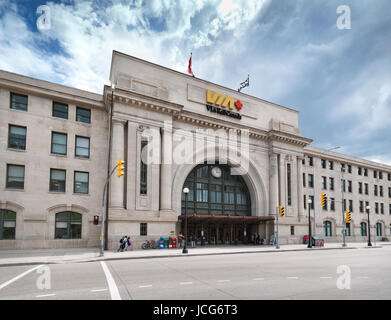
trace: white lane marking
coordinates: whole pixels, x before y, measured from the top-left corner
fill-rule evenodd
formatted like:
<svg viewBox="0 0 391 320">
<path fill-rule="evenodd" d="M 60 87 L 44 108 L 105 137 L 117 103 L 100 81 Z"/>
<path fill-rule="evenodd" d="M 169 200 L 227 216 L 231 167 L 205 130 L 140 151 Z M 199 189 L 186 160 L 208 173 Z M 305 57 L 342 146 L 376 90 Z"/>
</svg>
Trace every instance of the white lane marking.
<svg viewBox="0 0 391 320">
<path fill-rule="evenodd" d="M 287 277 L 287 279 L 298 279 L 298 277 Z"/>
<path fill-rule="evenodd" d="M 148 288 L 153 286 L 151 285 L 143 285 L 139 286 L 139 288 Z"/>
<path fill-rule="evenodd" d="M 193 282 L 180 282 L 180 285 L 188 285 L 193 284 Z"/>
<path fill-rule="evenodd" d="M 263 278 L 255 278 L 251 280 L 255 281 L 260 281 L 265 279 Z"/>
<path fill-rule="evenodd" d="M 46 294 L 44 295 L 38 295 L 35 297 L 39 298 L 44 297 L 56 296 L 56 294 Z"/>
<path fill-rule="evenodd" d="M 0 290 L 12 283 L 23 277 L 37 269 L 38 269 L 44 265 L 40 265 L 26 271 L 19 275 L 4 283 L 0 285 Z"/>
<path fill-rule="evenodd" d="M 332 277 L 328 276 L 324 276 L 322 277 L 321 275 L 320 279 L 332 279 Z"/>
<path fill-rule="evenodd" d="M 218 282 L 229 282 L 231 280 L 218 280 Z"/>
<path fill-rule="evenodd" d="M 101 261 L 101 265 L 105 274 L 106 278 L 108 284 L 111 297 L 112 300 L 121 300 L 121 298 L 116 284 L 105 262 L 103 261 Z"/>
<path fill-rule="evenodd" d="M 96 289 L 90 291 L 92 292 L 100 292 L 109 290 L 106 288 L 104 289 Z"/>
<path fill-rule="evenodd" d="M 366 276 L 361 276 L 357 278 L 361 279 L 368 279 L 368 277 Z"/>
</svg>

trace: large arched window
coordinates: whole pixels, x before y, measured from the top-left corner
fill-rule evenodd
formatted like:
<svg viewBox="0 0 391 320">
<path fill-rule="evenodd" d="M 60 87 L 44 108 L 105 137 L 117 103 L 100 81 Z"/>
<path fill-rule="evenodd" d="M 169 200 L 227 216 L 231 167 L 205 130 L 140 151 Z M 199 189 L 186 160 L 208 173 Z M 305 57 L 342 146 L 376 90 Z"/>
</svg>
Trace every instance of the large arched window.
<svg viewBox="0 0 391 320">
<path fill-rule="evenodd" d="M 361 222 L 360 224 L 361 236 L 367 236 L 367 226 L 366 222 Z"/>
<path fill-rule="evenodd" d="M 55 239 L 81 239 L 82 215 L 78 213 L 68 211 L 66 212 L 61 212 L 56 214 L 55 223 Z"/>
<path fill-rule="evenodd" d="M 187 205 L 187 213 L 193 214 L 236 215 L 242 216 L 251 215 L 250 208 L 250 196 L 246 185 L 242 177 L 238 175 L 230 175 L 230 166 L 215 164 L 216 165 L 202 164 L 195 167 L 188 176 L 184 184 L 189 189 Z M 185 196 L 182 192 L 182 214 L 185 210 Z"/>
<path fill-rule="evenodd" d="M 10 240 L 15 239 L 16 219 L 16 213 L 10 210 L 6 210 L 2 209 L 0 211 L 0 240 Z"/>
<path fill-rule="evenodd" d="M 331 226 L 332 228 L 332 223 L 329 221 L 324 221 L 323 225 L 324 229 L 324 236 L 327 237 L 332 236 L 332 231 Z"/>
<path fill-rule="evenodd" d="M 376 222 L 376 235 L 378 236 L 382 236 L 382 224 L 378 222 L 377 224 Z"/>
</svg>

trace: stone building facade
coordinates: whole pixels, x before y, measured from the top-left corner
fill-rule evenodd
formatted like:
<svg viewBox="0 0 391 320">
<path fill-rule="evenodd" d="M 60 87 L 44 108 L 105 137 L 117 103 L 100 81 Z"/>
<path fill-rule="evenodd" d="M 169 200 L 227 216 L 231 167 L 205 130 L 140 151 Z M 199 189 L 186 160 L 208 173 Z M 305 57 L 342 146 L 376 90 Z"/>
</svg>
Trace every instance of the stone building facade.
<svg viewBox="0 0 391 320">
<path fill-rule="evenodd" d="M 272 103 L 114 51 L 111 64 L 110 85 L 105 86 L 101 95 L 0 71 L 0 176 L 0 204 L 2 212 L 0 248 L 54 247 L 75 246 L 99 246 L 100 225 L 93 225 L 93 216 L 100 216 L 103 187 L 109 170 L 122 158 L 125 162 L 124 175 L 119 179 L 114 173 L 109 184 L 107 237 L 109 249 L 116 248 L 121 235 L 130 235 L 137 247 L 145 241 L 183 232 L 185 212 L 188 220 L 188 234 L 207 244 L 223 244 L 245 242 L 256 232 L 268 243 L 276 228 L 276 214 L 279 206 L 285 206 L 285 216 L 279 218 L 279 243 L 302 243 L 304 235 L 308 234 L 308 199 L 313 198 L 314 208 L 310 208 L 311 222 L 316 234 L 330 241 L 341 241 L 343 223 L 342 196 L 352 208 L 352 221 L 346 241 L 361 241 L 366 239 L 364 225 L 367 221 L 366 207 L 370 206 L 372 237 L 378 234 L 377 239 L 390 236 L 391 210 L 391 167 L 377 163 L 311 147 L 312 140 L 300 134 L 297 111 Z M 320 206 L 320 192 L 326 193 L 329 200 L 326 210 Z M 190 190 L 186 196 L 183 192 L 184 186 Z M 343 194 L 341 179 L 346 180 Z M 340 171 L 343 164 L 346 172 Z"/>
</svg>

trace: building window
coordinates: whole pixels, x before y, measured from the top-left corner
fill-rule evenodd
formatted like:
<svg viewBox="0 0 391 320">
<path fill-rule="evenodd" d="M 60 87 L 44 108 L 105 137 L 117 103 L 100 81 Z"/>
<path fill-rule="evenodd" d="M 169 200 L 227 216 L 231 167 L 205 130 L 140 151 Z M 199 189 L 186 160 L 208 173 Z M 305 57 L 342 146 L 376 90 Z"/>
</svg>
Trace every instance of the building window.
<svg viewBox="0 0 391 320">
<path fill-rule="evenodd" d="M 10 240 L 15 239 L 16 219 L 16 213 L 10 210 L 8 210 L 0 209 L 0 240 Z"/>
<path fill-rule="evenodd" d="M 330 190 L 334 190 L 334 178 L 329 178 L 329 188 Z"/>
<path fill-rule="evenodd" d="M 66 170 L 56 169 L 50 169 L 50 178 L 49 191 L 52 192 L 65 192 L 66 190 Z"/>
<path fill-rule="evenodd" d="M 333 161 L 329 161 L 329 169 L 332 170 L 333 170 Z"/>
<path fill-rule="evenodd" d="M 359 182 L 358 185 L 358 190 L 359 194 L 362 194 L 362 182 Z"/>
<path fill-rule="evenodd" d="M 55 239 L 81 239 L 82 215 L 78 213 L 72 212 L 61 212 L 56 214 L 55 221 Z"/>
<path fill-rule="evenodd" d="M 364 168 L 364 176 L 368 176 L 368 169 L 366 168 Z"/>
<path fill-rule="evenodd" d="M 323 176 L 322 177 L 322 188 L 323 190 L 327 190 L 327 177 Z"/>
<path fill-rule="evenodd" d="M 326 169 L 326 160 L 322 159 L 321 160 L 321 167 L 324 169 Z"/>
<path fill-rule="evenodd" d="M 147 193 L 147 164 L 141 159 L 143 159 L 142 155 L 140 158 L 140 194 L 146 195 Z M 148 149 L 148 142 L 146 139 L 142 139 L 141 142 L 141 155 L 144 154 L 147 155 Z M 146 155 L 145 158 L 146 160 Z"/>
<path fill-rule="evenodd" d="M 28 96 L 14 93 L 11 93 L 10 100 L 10 108 L 13 109 L 18 110 L 27 111 L 28 101 Z"/>
<path fill-rule="evenodd" d="M 347 165 L 348 169 L 348 173 L 352 173 L 352 166 L 351 165 Z"/>
<path fill-rule="evenodd" d="M 382 227 L 381 223 L 376 223 L 376 235 L 378 236 L 382 236 Z"/>
<path fill-rule="evenodd" d="M 378 194 L 378 186 L 376 185 L 374 185 L 374 195 L 377 196 Z"/>
<path fill-rule="evenodd" d="M 313 211 L 314 207 L 314 196 L 309 196 L 309 200 L 311 200 L 311 205 L 310 207 Z"/>
<path fill-rule="evenodd" d="M 383 178 L 383 172 L 381 171 L 379 171 L 379 179 L 382 180 Z"/>
<path fill-rule="evenodd" d="M 345 164 L 341 164 L 341 172 L 345 172 Z"/>
<path fill-rule="evenodd" d="M 313 166 L 313 157 L 308 157 L 308 166 Z"/>
<path fill-rule="evenodd" d="M 364 202 L 363 201 L 359 201 L 359 207 L 360 213 L 364 213 Z"/>
<path fill-rule="evenodd" d="M 346 207 L 346 199 L 343 199 L 342 205 L 343 207 L 343 211 L 345 212 L 347 208 Z"/>
<path fill-rule="evenodd" d="M 360 167 L 358 167 L 358 175 L 362 175 L 362 168 Z"/>
<path fill-rule="evenodd" d="M 347 225 L 346 223 L 345 234 L 347 236 L 351 236 L 350 223 L 348 223 Z"/>
<path fill-rule="evenodd" d="M 89 190 L 89 173 L 87 172 L 83 172 L 75 171 L 74 174 L 74 193 L 87 194 L 88 194 Z"/>
<path fill-rule="evenodd" d="M 51 152 L 53 154 L 66 155 L 67 153 L 67 134 L 55 132 L 52 132 Z"/>
<path fill-rule="evenodd" d="M 307 207 L 307 203 L 306 196 L 305 194 L 303 197 L 304 199 L 304 201 L 303 206 L 304 204 L 304 209 L 308 208 Z"/>
<path fill-rule="evenodd" d="M 364 186 L 364 192 L 367 196 L 369 192 L 369 188 L 367 183 L 365 183 Z"/>
<path fill-rule="evenodd" d="M 380 203 L 380 213 L 383 214 L 384 214 L 384 203 Z"/>
<path fill-rule="evenodd" d="M 375 213 L 378 214 L 379 212 L 379 205 L 376 201 L 375 203 Z"/>
<path fill-rule="evenodd" d="M 76 110 L 76 121 L 81 122 L 87 123 L 91 123 L 91 111 L 92 110 L 88 109 L 77 107 Z"/>
<path fill-rule="evenodd" d="M 309 188 L 313 188 L 314 186 L 313 174 L 308 174 L 308 186 Z"/>
<path fill-rule="evenodd" d="M 140 236 L 147 236 L 147 223 L 140 223 Z"/>
<path fill-rule="evenodd" d="M 361 236 L 367 236 L 367 223 L 363 222 L 361 222 L 360 225 L 360 232 Z"/>
<path fill-rule="evenodd" d="M 332 231 L 331 227 L 332 225 L 330 221 L 324 221 L 323 225 L 324 229 L 324 235 L 325 237 L 329 237 L 332 236 Z"/>
<path fill-rule="evenodd" d="M 389 204 L 389 213 L 391 216 L 391 204 Z"/>
<path fill-rule="evenodd" d="M 17 165 L 7 164 L 7 173 L 6 188 L 13 189 L 24 189 L 24 184 L 25 166 L 23 165 Z"/>
<path fill-rule="evenodd" d="M 383 186 L 379 186 L 379 196 L 382 197 L 383 197 Z"/>
<path fill-rule="evenodd" d="M 288 197 L 287 202 L 288 200 L 288 205 L 289 207 L 292 203 L 292 199 L 291 178 L 291 165 L 289 164 L 287 164 L 287 189 Z"/>
<path fill-rule="evenodd" d="M 330 209 L 331 211 L 335 211 L 335 199 L 334 198 L 330 198 Z"/>
<path fill-rule="evenodd" d="M 373 177 L 376 178 L 377 178 L 377 172 L 375 169 L 373 172 Z"/>
<path fill-rule="evenodd" d="M 389 187 L 388 190 L 388 197 L 391 198 L 391 187 Z"/>
<path fill-rule="evenodd" d="M 349 181 L 348 179 L 348 192 L 352 193 L 352 181 Z"/>
<path fill-rule="evenodd" d="M 53 102 L 52 116 L 55 117 L 66 119 L 68 119 L 68 106 L 69 105 L 56 102 Z"/>
<path fill-rule="evenodd" d="M 346 192 L 346 183 L 344 179 L 341 179 L 341 188 L 342 192 Z"/>
<path fill-rule="evenodd" d="M 389 173 L 387 175 L 388 177 L 388 181 L 391 181 L 391 173 Z"/>
<path fill-rule="evenodd" d="M 290 227 L 291 233 L 291 235 L 294 235 L 294 226 L 292 226 Z"/>
<path fill-rule="evenodd" d="M 303 187 L 306 187 L 306 176 L 304 172 L 303 175 Z"/>
<path fill-rule="evenodd" d="M 76 136 L 75 147 L 75 157 L 89 158 L 90 156 L 90 138 L 86 137 Z"/>
<path fill-rule="evenodd" d="M 26 131 L 27 131 L 26 127 L 11 125 L 9 125 L 9 133 L 8 138 L 9 136 L 8 143 L 8 148 L 10 148 L 24 150 L 26 149 Z"/>
<path fill-rule="evenodd" d="M 350 212 L 353 212 L 353 200 L 349 200 L 349 208 Z"/>
</svg>

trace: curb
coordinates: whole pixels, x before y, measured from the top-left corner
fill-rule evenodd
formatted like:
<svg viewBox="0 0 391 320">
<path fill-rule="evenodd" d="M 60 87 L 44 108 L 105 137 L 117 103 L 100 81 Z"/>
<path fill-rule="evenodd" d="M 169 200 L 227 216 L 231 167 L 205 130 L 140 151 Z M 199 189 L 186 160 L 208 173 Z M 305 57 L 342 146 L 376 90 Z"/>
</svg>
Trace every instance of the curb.
<svg viewBox="0 0 391 320">
<path fill-rule="evenodd" d="M 126 257 L 111 257 L 107 258 L 103 257 L 79 259 L 70 260 L 66 261 L 52 261 L 46 262 L 40 261 L 33 262 L 7 263 L 2 264 L 0 261 L 0 267 L 26 266 L 43 264 L 47 265 L 56 264 L 79 263 L 97 262 L 104 261 L 127 260 L 133 260 L 161 258 L 188 257 L 208 256 L 213 255 L 222 255 L 243 254 L 270 253 L 289 252 L 308 251 L 312 251 L 316 250 L 320 251 L 325 250 L 335 250 L 358 249 L 365 249 L 382 248 L 382 246 L 374 246 L 370 247 L 348 247 L 326 248 L 320 248 L 312 247 L 314 248 L 291 249 L 278 249 L 267 251 L 244 251 L 224 252 L 192 254 L 171 255 L 153 256 L 154 255 L 148 256 Z"/>
</svg>

